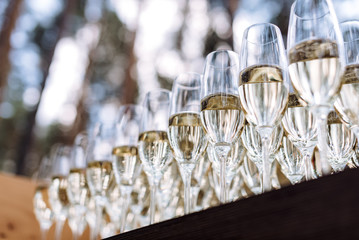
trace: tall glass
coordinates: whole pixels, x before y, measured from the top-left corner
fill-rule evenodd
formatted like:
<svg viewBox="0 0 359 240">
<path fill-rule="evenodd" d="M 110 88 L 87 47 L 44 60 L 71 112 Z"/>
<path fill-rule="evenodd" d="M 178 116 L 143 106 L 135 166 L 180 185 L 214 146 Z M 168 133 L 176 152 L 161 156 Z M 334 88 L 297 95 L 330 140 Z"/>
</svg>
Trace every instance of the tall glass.
<svg viewBox="0 0 359 240">
<path fill-rule="evenodd" d="M 90 198 L 90 194 L 86 178 L 86 167 L 87 165 L 85 156 L 87 151 L 88 143 L 88 138 L 87 134 L 83 132 L 77 135 L 72 149 L 72 154 L 70 164 L 70 171 L 67 179 L 68 183 L 67 189 L 67 193 L 69 200 L 70 205 L 69 218 L 69 224 L 71 228 L 73 233 L 74 239 L 78 239 L 84 230 L 84 226 L 86 221 L 85 216 L 87 209 L 88 202 Z"/>
<path fill-rule="evenodd" d="M 61 239 L 61 236 L 63 229 L 64 224 L 68 214 L 69 202 L 67 191 L 67 186 L 68 184 L 67 177 L 69 173 L 70 167 L 71 147 L 59 144 L 56 144 L 52 149 L 51 157 L 52 159 L 52 167 L 51 176 L 52 174 L 51 184 L 48 191 L 50 204 L 53 211 L 56 223 L 55 235 L 55 239 Z"/>
<path fill-rule="evenodd" d="M 137 147 L 141 121 L 143 112 L 143 107 L 136 105 L 131 104 L 122 106 L 119 110 L 118 119 L 116 126 L 116 135 L 115 144 L 113 150 L 113 165 L 115 178 L 118 185 L 123 199 L 120 226 L 120 231 L 124 232 L 126 224 L 127 213 L 130 202 L 130 197 L 135 180 L 141 171 L 141 162 L 138 155 L 138 151 Z"/>
<path fill-rule="evenodd" d="M 107 199 L 107 193 L 113 184 L 114 178 L 113 174 L 112 161 L 112 153 L 115 129 L 114 124 L 105 124 L 97 123 L 93 131 L 93 135 L 90 137 L 88 153 L 86 158 L 87 162 L 86 177 L 89 187 L 91 195 L 95 202 L 96 214 L 96 222 L 94 231 L 94 235 L 97 239 L 100 233 L 103 216 L 103 210 L 105 206 Z"/>
<path fill-rule="evenodd" d="M 289 88 L 287 73 L 287 59 L 281 33 L 278 27 L 272 24 L 266 23 L 262 23 L 253 25 L 246 29 L 243 36 L 242 46 L 240 54 L 240 68 L 241 70 L 239 82 L 239 97 L 248 122 L 255 126 L 256 130 L 260 135 L 262 144 L 262 160 L 263 192 L 271 190 L 269 152 L 270 137 L 276 125 L 280 122 L 287 105 Z"/>
<path fill-rule="evenodd" d="M 54 216 L 50 206 L 48 195 L 48 189 L 51 182 L 51 169 L 52 167 L 50 159 L 45 157 L 41 160 L 39 168 L 35 173 L 33 177 L 36 185 L 36 188 L 33 200 L 33 205 L 34 211 L 36 218 L 39 223 L 41 232 L 41 239 L 46 240 L 47 233 L 53 222 L 53 218 Z"/>
<path fill-rule="evenodd" d="M 207 141 L 200 117 L 200 90 L 201 76 L 196 73 L 186 73 L 178 76 L 173 84 L 172 91 L 172 95 L 170 107 L 170 113 L 168 133 L 171 146 L 172 147 L 174 156 L 178 164 L 184 185 L 184 202 L 185 214 L 189 214 L 191 209 L 191 179 L 192 173 L 199 159 L 199 157 L 205 150 L 207 145 Z"/>
<path fill-rule="evenodd" d="M 226 162 L 228 154 L 231 148 L 231 144 L 236 141 L 239 137 L 243 127 L 244 119 L 244 115 L 240 105 L 238 93 L 239 59 L 238 55 L 232 51 L 223 50 L 210 53 L 206 58 L 206 63 L 202 83 L 201 98 L 201 120 L 209 139 L 214 145 L 215 152 L 220 160 L 220 203 L 226 203 Z"/>
<path fill-rule="evenodd" d="M 139 156 L 143 164 L 144 170 L 148 177 L 151 188 L 150 219 L 151 224 L 155 222 L 156 198 L 156 194 L 160 180 L 172 159 L 170 144 L 167 136 L 171 92 L 164 89 L 157 89 L 147 93 L 144 102 L 144 111 L 142 118 L 138 143 Z"/>
<path fill-rule="evenodd" d="M 340 26 L 343 36 L 344 44 L 345 66 L 344 74 L 342 76 L 342 86 L 339 94 L 334 104 L 335 108 L 339 114 L 342 119 L 348 124 L 358 139 L 359 139 L 359 71 L 359 21 L 346 21 L 348 22 L 341 23 Z"/>
<path fill-rule="evenodd" d="M 340 76 L 344 67 L 343 42 L 342 36 L 336 16 L 330 0 L 297 0 L 293 4 L 291 9 L 287 43 L 288 51 L 289 65 L 288 69 L 294 89 L 298 92 L 299 97 L 305 101 L 316 118 L 317 122 L 318 140 L 318 144 L 322 169 L 322 174 L 326 174 L 330 173 L 330 167 L 328 163 L 326 154 L 327 118 L 329 112 L 333 105 L 334 100 L 341 87 L 341 83 Z"/>
</svg>

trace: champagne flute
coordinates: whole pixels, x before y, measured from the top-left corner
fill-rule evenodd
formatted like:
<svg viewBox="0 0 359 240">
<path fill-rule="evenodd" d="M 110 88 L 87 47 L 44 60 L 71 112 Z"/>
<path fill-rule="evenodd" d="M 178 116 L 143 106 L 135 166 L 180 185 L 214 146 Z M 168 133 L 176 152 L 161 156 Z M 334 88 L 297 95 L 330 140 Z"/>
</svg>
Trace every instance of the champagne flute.
<svg viewBox="0 0 359 240">
<path fill-rule="evenodd" d="M 67 178 L 68 183 L 67 190 L 67 194 L 71 208 L 69 212 L 69 222 L 74 224 L 69 224 L 71 229 L 73 233 L 74 239 L 78 239 L 82 233 L 84 229 L 83 225 L 86 220 L 85 217 L 87 206 L 90 196 L 90 194 L 86 178 L 86 160 L 85 155 L 87 150 L 88 144 L 88 137 L 86 133 L 81 133 L 76 136 L 74 144 L 72 151 L 70 166 L 70 170 L 69 174 Z"/>
<path fill-rule="evenodd" d="M 271 190 L 270 175 L 269 151 L 270 137 L 276 125 L 280 122 L 287 105 L 289 88 L 287 73 L 287 59 L 281 33 L 278 27 L 272 24 L 266 23 L 252 25 L 246 29 L 244 33 L 240 57 L 241 68 L 239 90 L 240 101 L 246 116 L 247 121 L 254 125 L 261 138 L 262 144 L 262 160 L 263 192 Z"/>
<path fill-rule="evenodd" d="M 53 211 L 56 223 L 55 235 L 55 239 L 60 240 L 64 224 L 68 213 L 69 201 L 67 193 L 67 188 L 68 184 L 67 177 L 69 173 L 70 167 L 71 147 L 60 144 L 56 144 L 58 145 L 53 146 L 51 157 L 52 157 L 52 169 L 51 173 L 52 177 L 50 186 L 48 190 L 50 204 Z"/>
<path fill-rule="evenodd" d="M 294 93 L 291 93 L 289 97 L 288 107 L 286 111 L 282 120 L 282 125 L 286 131 L 290 140 L 301 152 L 304 158 L 304 163 L 305 177 L 307 181 L 316 178 L 314 171 L 313 166 L 311 161 L 314 149 L 317 143 L 317 135 L 316 120 L 311 111 L 308 110 L 307 104 Z"/>
<path fill-rule="evenodd" d="M 350 125 L 351 130 L 355 133 L 356 137 L 359 139 L 359 71 L 359 21 L 346 21 L 348 22 L 341 23 L 340 27 L 343 34 L 344 45 L 345 65 L 345 69 L 341 79 L 342 85 L 341 89 L 334 104 L 336 110 L 339 114 L 343 121 Z"/>
<path fill-rule="evenodd" d="M 107 193 L 114 180 L 112 166 L 112 152 L 114 137 L 115 128 L 114 125 L 109 123 L 105 124 L 97 123 L 95 127 L 93 132 L 93 136 L 90 137 L 89 146 L 86 159 L 87 163 L 86 173 L 86 177 L 90 191 L 91 195 L 95 202 L 96 220 L 95 228 L 93 233 L 96 238 L 99 236 L 103 217 L 103 212 L 105 205 L 107 201 Z"/>
<path fill-rule="evenodd" d="M 172 160 L 172 155 L 167 133 L 168 126 L 170 99 L 170 91 L 163 89 L 157 89 L 147 93 L 144 102 L 144 111 L 141 124 L 138 147 L 140 158 L 143 164 L 144 170 L 148 176 L 151 187 L 150 219 L 150 224 L 153 224 L 155 220 L 156 200 L 156 194 L 158 186 L 163 174 Z"/>
<path fill-rule="evenodd" d="M 241 109 L 239 101 L 238 92 L 239 58 L 237 54 L 231 51 L 223 50 L 210 53 L 207 57 L 204 71 L 202 88 L 201 93 L 201 118 L 203 126 L 211 143 L 214 144 L 214 149 L 220 160 L 220 203 L 226 203 L 226 172 L 226 159 L 231 148 L 231 144 L 236 141 L 239 137 L 243 127 L 244 115 Z"/>
<path fill-rule="evenodd" d="M 168 132 L 169 139 L 173 152 L 175 158 L 178 164 L 184 185 L 184 202 L 185 214 L 189 214 L 191 210 L 191 175 L 199 159 L 199 156 L 205 151 L 207 144 L 207 140 L 200 118 L 200 86 L 201 76 L 196 73 L 185 73 L 178 76 L 174 82 L 172 89 L 172 94 L 170 108 L 170 114 Z"/>
<path fill-rule="evenodd" d="M 288 50 L 289 66 L 288 68 L 292 83 L 299 95 L 308 105 L 315 117 L 317 122 L 318 140 L 318 146 L 320 153 L 321 168 L 323 174 L 330 174 L 330 168 L 326 157 L 327 117 L 329 112 L 332 107 L 335 97 L 339 91 L 341 86 L 340 76 L 344 65 L 343 46 L 342 34 L 341 34 L 335 13 L 330 0 L 297 0 L 293 4 L 291 9 L 287 44 Z"/>
<path fill-rule="evenodd" d="M 327 154 L 328 162 L 335 172 L 343 171 L 347 164 L 354 154 L 354 146 L 356 140 L 353 133 L 347 125 L 341 122 L 341 118 L 333 111 L 328 114 L 328 132 L 326 144 L 327 144 Z"/>
<path fill-rule="evenodd" d="M 137 149 L 139 133 L 140 123 L 143 111 L 142 107 L 137 105 L 130 104 L 122 106 L 119 110 L 119 119 L 116 126 L 116 135 L 115 146 L 112 151 L 113 157 L 113 166 L 115 178 L 119 186 L 123 202 L 120 225 L 120 232 L 124 232 L 126 224 L 127 212 L 128 211 L 130 198 L 134 182 L 141 170 L 141 163 L 138 154 L 138 149 Z"/>
<path fill-rule="evenodd" d="M 51 163 L 50 158 L 44 157 L 41 161 L 39 168 L 35 173 L 33 177 L 35 181 L 36 187 L 35 194 L 33 199 L 33 203 L 34 211 L 36 218 L 39 223 L 41 232 L 41 240 L 45 240 L 47 233 L 53 222 L 53 213 L 50 207 L 48 193 L 48 188 L 51 182 Z"/>
</svg>

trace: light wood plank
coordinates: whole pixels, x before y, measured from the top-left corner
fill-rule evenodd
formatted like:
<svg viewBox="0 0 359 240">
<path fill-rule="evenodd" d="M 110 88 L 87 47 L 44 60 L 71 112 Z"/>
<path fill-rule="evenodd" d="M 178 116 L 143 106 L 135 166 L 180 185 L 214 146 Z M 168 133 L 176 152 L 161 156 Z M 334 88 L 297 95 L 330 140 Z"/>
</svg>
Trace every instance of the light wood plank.
<svg viewBox="0 0 359 240">
<path fill-rule="evenodd" d="M 36 240 L 40 239 L 40 231 L 38 223 L 33 212 L 33 206 L 32 201 L 35 190 L 35 184 L 29 179 L 21 177 L 3 174 L 0 174 L 0 239 L 13 240 Z M 72 234 L 70 229 L 66 223 L 64 229 L 62 236 L 62 239 L 72 239 Z M 54 224 L 48 234 L 48 239 L 54 239 Z M 89 239 L 88 228 L 80 239 Z"/>
</svg>

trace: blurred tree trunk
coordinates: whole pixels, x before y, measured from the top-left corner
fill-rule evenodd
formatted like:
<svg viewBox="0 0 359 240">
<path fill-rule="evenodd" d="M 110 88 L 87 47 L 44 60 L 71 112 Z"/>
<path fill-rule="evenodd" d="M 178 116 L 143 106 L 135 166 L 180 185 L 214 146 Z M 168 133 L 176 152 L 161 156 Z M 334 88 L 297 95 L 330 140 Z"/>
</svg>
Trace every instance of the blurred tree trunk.
<svg viewBox="0 0 359 240">
<path fill-rule="evenodd" d="M 2 89 L 6 86 L 7 82 L 8 75 L 10 71 L 11 65 L 9 59 L 9 53 L 11 48 L 10 43 L 10 39 L 12 31 L 15 27 L 17 18 L 18 18 L 23 1 L 21 0 L 10 0 L 3 16 L 4 20 L 0 34 L 0 89 Z M 2 100 L 3 96 L 0 94 L 0 101 Z"/>
<path fill-rule="evenodd" d="M 235 13 L 237 9 L 240 2 L 240 0 L 229 0 L 225 6 L 228 13 L 230 17 L 230 22 L 231 26 L 230 29 L 231 33 L 229 39 L 228 37 L 227 42 L 231 47 L 233 50 L 234 45 L 233 40 L 233 22 L 235 15 Z"/>
<path fill-rule="evenodd" d="M 56 46 L 58 42 L 61 38 L 64 32 L 66 26 L 67 20 L 71 12 L 73 7 L 77 2 L 74 0 L 64 0 L 64 8 L 57 18 L 53 26 L 46 31 L 51 31 L 55 36 L 53 42 L 49 43 L 51 47 L 46 51 L 44 53 L 42 59 L 42 67 L 43 77 L 42 82 L 40 88 L 40 98 L 38 104 L 34 108 L 34 109 L 28 112 L 26 118 L 26 127 L 24 128 L 24 132 L 20 133 L 20 138 L 17 150 L 16 165 L 16 174 L 24 174 L 24 165 L 27 154 L 32 144 L 33 138 L 33 128 L 34 130 L 36 116 L 40 102 L 42 97 L 42 93 L 45 87 L 47 78 L 48 78 L 50 66 L 53 59 L 54 54 Z"/>
<path fill-rule="evenodd" d="M 72 127 L 69 133 L 65 137 L 65 142 L 68 143 L 72 143 L 79 132 L 84 131 L 86 130 L 86 126 L 88 119 L 88 114 L 85 101 L 88 95 L 88 93 L 90 82 L 91 77 L 93 73 L 94 59 L 94 54 L 96 49 L 96 45 L 94 48 L 89 51 L 89 55 L 88 57 L 89 61 L 88 65 L 86 69 L 84 80 L 82 85 L 82 89 L 81 96 L 77 104 L 76 110 L 76 118 Z"/>
<path fill-rule="evenodd" d="M 133 104 L 138 90 L 137 82 L 133 75 L 131 73 L 136 66 L 136 61 L 137 61 L 135 53 L 135 45 L 138 27 L 138 23 L 139 17 L 141 14 L 144 2 L 145 1 L 140 1 L 138 10 L 136 18 L 136 26 L 134 31 L 128 34 L 131 34 L 131 40 L 129 45 L 129 49 L 128 64 L 126 69 L 125 70 L 124 89 L 125 89 L 123 97 L 120 101 L 124 104 Z"/>
<path fill-rule="evenodd" d="M 136 96 L 137 90 L 137 84 L 136 79 L 132 76 L 131 72 L 136 66 L 136 58 L 134 50 L 135 43 L 136 37 L 136 31 L 135 31 L 131 33 L 131 40 L 129 48 L 128 65 L 126 69 L 125 70 L 124 89 L 125 89 L 123 92 L 124 94 L 121 102 L 124 104 L 129 104 L 134 103 L 134 100 Z"/>
</svg>

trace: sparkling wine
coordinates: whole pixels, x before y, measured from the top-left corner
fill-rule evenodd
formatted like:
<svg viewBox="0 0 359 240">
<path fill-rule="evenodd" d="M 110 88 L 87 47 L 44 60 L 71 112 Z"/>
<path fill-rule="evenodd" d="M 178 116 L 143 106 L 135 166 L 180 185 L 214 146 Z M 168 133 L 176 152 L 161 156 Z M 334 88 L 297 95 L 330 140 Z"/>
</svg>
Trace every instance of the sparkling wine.
<svg viewBox="0 0 359 240">
<path fill-rule="evenodd" d="M 67 193 L 70 203 L 74 205 L 86 206 L 86 205 L 89 200 L 90 195 L 88 186 L 86 178 L 86 169 L 76 168 L 72 168 L 68 176 L 68 182 Z"/>
<path fill-rule="evenodd" d="M 198 157 L 205 149 L 207 145 L 207 140 L 204 132 L 199 114 L 195 113 L 180 113 L 174 115 L 170 117 L 169 122 L 169 140 L 171 144 L 176 159 L 180 164 L 195 163 Z"/>
<path fill-rule="evenodd" d="M 91 161 L 93 162 L 89 162 L 86 170 L 86 174 L 88 183 L 92 196 L 105 196 L 113 181 L 114 176 L 113 178 L 112 163 L 109 161 Z"/>
<path fill-rule="evenodd" d="M 338 93 L 341 85 L 339 79 L 341 72 L 341 67 L 339 59 L 338 48 L 337 44 L 331 40 L 321 39 L 314 40 L 309 40 L 300 43 L 289 50 L 289 65 L 288 70 L 294 87 L 302 98 L 311 106 L 328 106 L 334 100 L 334 96 Z"/>
<path fill-rule="evenodd" d="M 285 110 L 288 99 L 288 89 L 283 82 L 283 73 L 282 69 L 276 66 L 268 65 L 257 65 L 244 69 L 240 74 L 240 81 L 239 94 L 242 107 L 246 114 L 246 119 L 255 126 L 266 126 L 271 127 L 276 125 L 280 121 Z"/>
<path fill-rule="evenodd" d="M 159 180 L 168 165 L 172 159 L 171 150 L 167 134 L 167 132 L 163 131 L 148 131 L 140 134 L 138 147 L 140 158 L 144 166 L 146 173 L 158 180 Z"/>
<path fill-rule="evenodd" d="M 65 214 L 67 210 L 69 203 L 67 192 L 67 188 L 68 184 L 67 177 L 63 176 L 54 176 L 52 179 L 51 184 L 48 191 L 50 205 L 55 214 Z"/>
<path fill-rule="evenodd" d="M 239 100 L 238 96 L 222 93 L 217 94 L 209 95 L 201 101 L 201 117 L 204 129 L 205 129 L 208 137 L 214 143 L 231 143 L 235 141 L 239 136 L 241 132 L 243 125 L 244 119 L 244 115 L 241 109 Z"/>
<path fill-rule="evenodd" d="M 114 157 L 113 165 L 114 169 L 114 173 L 116 177 L 118 182 L 122 185 L 126 185 L 131 186 L 133 185 L 134 178 L 139 174 L 140 166 L 140 161 L 138 157 L 138 150 L 136 146 L 118 146 L 120 147 L 115 147 L 112 152 L 112 153 Z"/>
<path fill-rule="evenodd" d="M 334 105 L 341 118 L 347 123 L 351 125 L 359 126 L 359 68 L 359 64 L 354 64 L 356 65 L 351 65 L 347 66 L 341 80 L 342 86 L 339 94 L 334 104 Z"/>
<path fill-rule="evenodd" d="M 50 227 L 52 223 L 52 212 L 50 208 L 50 206 L 48 194 L 48 187 L 46 186 L 41 186 L 41 185 L 36 187 L 35 194 L 33 200 L 34 212 L 37 219 L 38 220 L 41 227 L 46 229 Z"/>
<path fill-rule="evenodd" d="M 316 138 L 317 134 L 316 125 L 316 119 L 306 106 L 306 103 L 297 96 L 296 94 L 292 93 L 289 97 L 288 106 L 287 110 L 286 110 L 282 120 L 283 127 L 288 134 L 288 137 L 293 144 L 300 149 L 305 148 L 314 147 L 316 144 Z"/>
</svg>

